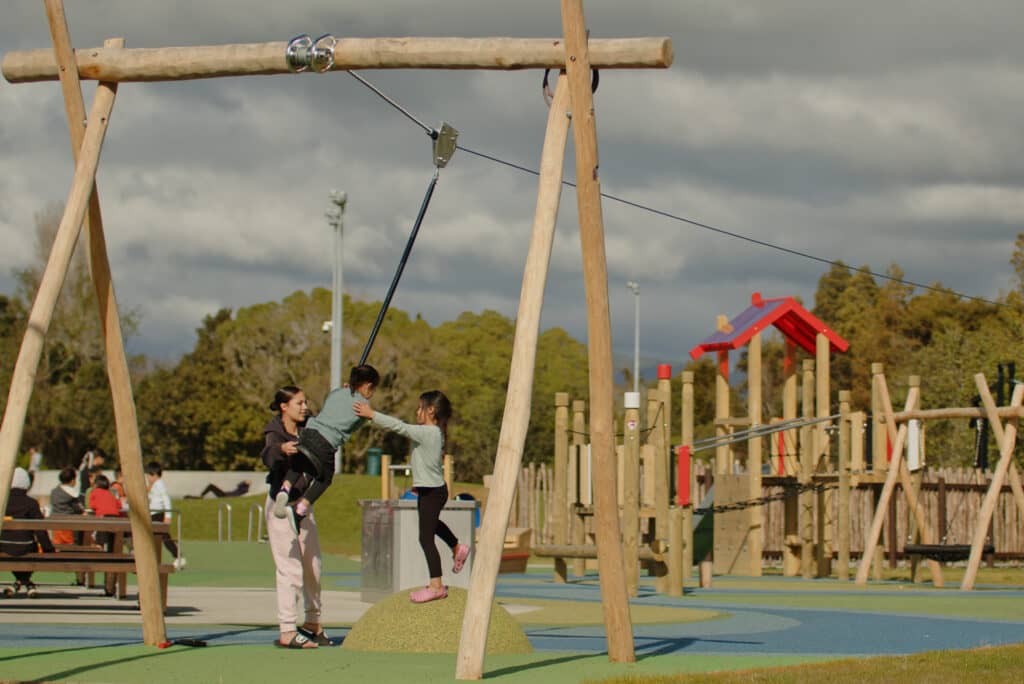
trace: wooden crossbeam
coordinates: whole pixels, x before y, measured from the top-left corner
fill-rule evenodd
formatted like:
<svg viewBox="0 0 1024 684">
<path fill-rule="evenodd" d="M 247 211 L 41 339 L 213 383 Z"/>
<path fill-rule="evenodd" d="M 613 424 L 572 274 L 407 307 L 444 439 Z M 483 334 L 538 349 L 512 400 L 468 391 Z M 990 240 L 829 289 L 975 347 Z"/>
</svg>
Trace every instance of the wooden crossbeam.
<svg viewBox="0 0 1024 684">
<path fill-rule="evenodd" d="M 419 37 L 385 38 L 342 38 L 334 49 L 335 63 L 332 70 L 388 69 L 452 69 L 517 70 L 535 68 L 565 68 L 565 42 L 559 38 L 530 39 L 497 37 L 483 38 Z M 75 50 L 80 79 L 115 82 L 172 81 L 237 76 L 282 74 L 291 73 L 285 57 L 287 42 L 202 46 L 123 49 L 90 48 Z M 599 69 L 668 68 L 673 60 L 673 50 L 669 37 L 596 39 L 589 42 L 590 66 Z M 7 52 L 0 68 L 8 82 L 19 83 L 57 80 L 60 72 L 51 49 Z"/>
</svg>

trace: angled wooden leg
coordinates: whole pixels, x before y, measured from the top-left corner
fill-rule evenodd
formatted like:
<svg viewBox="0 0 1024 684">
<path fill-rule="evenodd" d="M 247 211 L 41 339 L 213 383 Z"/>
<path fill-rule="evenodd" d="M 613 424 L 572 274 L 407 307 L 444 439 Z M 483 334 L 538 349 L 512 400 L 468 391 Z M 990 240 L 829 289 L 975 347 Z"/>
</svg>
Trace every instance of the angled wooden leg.
<svg viewBox="0 0 1024 684">
<path fill-rule="evenodd" d="M 985 540 L 992 517 L 1004 481 L 1011 464 L 1016 443 L 1018 418 L 1009 419 L 1005 427 L 999 417 L 987 383 L 983 374 L 976 374 L 975 380 L 994 435 L 1000 446 L 1000 457 L 982 504 L 972 539 L 971 549 L 966 570 L 961 585 L 962 590 L 973 589 L 980 564 Z M 1016 385 L 1011 398 L 1011 407 L 1020 407 L 1024 398 L 1024 385 Z"/>
<path fill-rule="evenodd" d="M 159 602 L 159 570 L 157 564 L 151 563 L 153 539 L 142 460 L 142 454 L 130 377 L 103 229 L 98 192 L 93 184 L 87 212 L 91 271 L 96 292 L 105 344 L 108 376 L 112 395 L 119 456 L 123 471 L 135 546 L 140 601 L 143 619 L 143 641 L 153 646 L 166 640 L 166 630 Z M 44 0 L 60 73 L 73 155 L 78 159 L 83 137 L 84 104 L 62 0 Z M 123 48 L 123 39 L 106 40 L 105 48 Z"/>
<path fill-rule="evenodd" d="M 567 113 L 569 99 L 564 77 L 560 77 L 551 106 L 543 149 L 537 202 L 532 236 L 525 267 L 515 333 L 509 382 L 491 486 L 476 548 L 456 665 L 456 679 L 480 679 L 482 675 L 488 628 L 505 533 L 513 500 L 528 425 L 540 316 L 560 197 L 563 165 L 569 125 Z"/>
</svg>

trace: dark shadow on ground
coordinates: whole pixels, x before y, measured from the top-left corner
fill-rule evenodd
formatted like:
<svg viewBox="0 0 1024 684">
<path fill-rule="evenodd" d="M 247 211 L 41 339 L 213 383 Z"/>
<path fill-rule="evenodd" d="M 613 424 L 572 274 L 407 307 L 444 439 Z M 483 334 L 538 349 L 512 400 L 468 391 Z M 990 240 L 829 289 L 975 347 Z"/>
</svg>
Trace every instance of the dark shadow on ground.
<svg viewBox="0 0 1024 684">
<path fill-rule="evenodd" d="M 607 652 L 602 653 L 597 653 L 577 654 L 548 659 L 541 661 L 533 662 L 515 666 L 511 666 L 491 671 L 485 671 L 483 678 L 485 679 L 508 675 L 563 663 L 599 657 L 607 658 Z"/>
</svg>

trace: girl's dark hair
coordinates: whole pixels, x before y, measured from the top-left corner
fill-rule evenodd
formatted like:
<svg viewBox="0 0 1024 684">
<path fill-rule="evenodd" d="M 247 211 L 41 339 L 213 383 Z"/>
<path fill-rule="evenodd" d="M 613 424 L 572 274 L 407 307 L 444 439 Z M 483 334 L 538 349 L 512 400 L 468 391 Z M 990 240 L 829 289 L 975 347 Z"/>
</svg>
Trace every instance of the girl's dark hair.
<svg viewBox="0 0 1024 684">
<path fill-rule="evenodd" d="M 92 482 L 94 486 L 100 489 L 109 489 L 110 483 L 108 478 L 103 474 L 97 474 Z"/>
<path fill-rule="evenodd" d="M 369 383 L 376 387 L 380 382 L 380 376 L 377 370 L 373 367 L 367 364 L 355 366 L 351 369 L 348 384 L 350 390 L 353 395 L 358 388 L 367 383 Z"/>
<path fill-rule="evenodd" d="M 447 424 L 452 415 L 452 406 L 450 401 L 442 391 L 438 390 L 435 390 L 422 393 L 419 398 L 420 406 L 425 409 L 434 408 L 434 417 L 441 431 L 443 440 L 443 445 L 447 445 Z"/>
<path fill-rule="evenodd" d="M 302 391 L 299 387 L 293 386 L 283 386 L 277 390 L 273 399 L 269 405 L 269 409 L 274 412 L 279 414 L 281 411 L 280 406 L 289 402 L 297 394 Z"/>
</svg>

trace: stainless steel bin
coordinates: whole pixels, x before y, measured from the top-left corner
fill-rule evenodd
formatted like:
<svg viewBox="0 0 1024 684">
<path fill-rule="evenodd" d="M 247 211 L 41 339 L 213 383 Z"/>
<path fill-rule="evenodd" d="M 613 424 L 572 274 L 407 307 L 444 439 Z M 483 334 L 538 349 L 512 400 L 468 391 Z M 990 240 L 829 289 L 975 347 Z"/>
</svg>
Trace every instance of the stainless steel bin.
<svg viewBox="0 0 1024 684">
<path fill-rule="evenodd" d="M 362 511 L 362 538 L 361 601 L 372 603 L 400 590 L 416 588 L 426 585 L 429 581 L 427 566 L 419 541 L 417 503 L 416 499 L 396 499 L 392 500 L 359 500 Z M 438 538 L 434 537 L 442 560 L 443 584 L 467 589 L 475 551 L 475 521 L 478 501 L 449 500 L 441 514 L 441 519 L 449 526 L 460 542 L 470 545 L 471 553 L 462 571 L 457 575 L 452 573 L 451 550 Z"/>
</svg>

